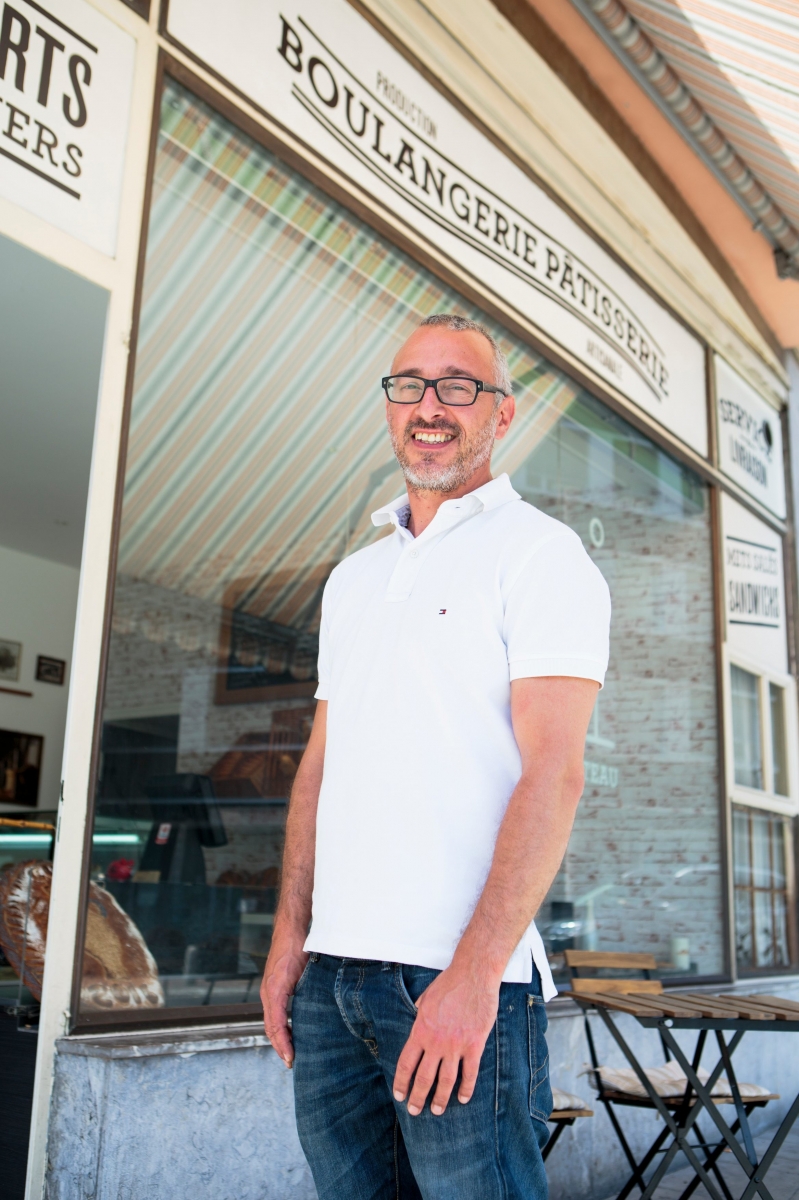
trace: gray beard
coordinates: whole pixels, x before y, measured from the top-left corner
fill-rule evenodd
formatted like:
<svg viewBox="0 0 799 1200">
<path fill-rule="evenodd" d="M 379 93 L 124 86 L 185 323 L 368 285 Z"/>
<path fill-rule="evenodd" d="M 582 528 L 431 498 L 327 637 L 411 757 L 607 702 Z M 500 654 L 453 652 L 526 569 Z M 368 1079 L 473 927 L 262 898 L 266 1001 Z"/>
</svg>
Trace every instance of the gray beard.
<svg viewBox="0 0 799 1200">
<path fill-rule="evenodd" d="M 399 439 L 391 428 L 390 435 L 395 455 L 409 487 L 417 491 L 451 492 L 467 483 L 474 473 L 489 461 L 492 453 L 498 417 L 497 413 L 468 441 L 461 440 L 460 447 L 455 459 L 448 465 L 440 466 L 434 461 L 412 465 L 408 459 L 405 441 Z"/>
</svg>

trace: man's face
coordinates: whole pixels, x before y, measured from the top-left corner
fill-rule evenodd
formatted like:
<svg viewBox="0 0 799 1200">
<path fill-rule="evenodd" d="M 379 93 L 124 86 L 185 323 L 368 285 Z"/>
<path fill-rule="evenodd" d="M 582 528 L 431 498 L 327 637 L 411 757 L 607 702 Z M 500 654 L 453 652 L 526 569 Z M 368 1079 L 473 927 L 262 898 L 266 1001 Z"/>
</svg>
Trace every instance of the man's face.
<svg viewBox="0 0 799 1200">
<path fill-rule="evenodd" d="M 410 487 L 418 491 L 450 492 L 460 488 L 488 465 L 495 440 L 505 436 L 515 410 L 513 397 L 504 397 L 497 406 L 497 393 L 480 392 L 473 406 L 455 406 L 443 405 L 432 388 L 428 388 L 416 405 L 403 405 L 386 402 L 387 419 L 394 452 Z M 416 330 L 397 354 L 392 365 L 391 374 L 407 374 L 429 379 L 463 375 L 491 384 L 496 382 L 493 350 L 486 338 L 472 330 L 459 332 L 429 325 Z"/>
</svg>

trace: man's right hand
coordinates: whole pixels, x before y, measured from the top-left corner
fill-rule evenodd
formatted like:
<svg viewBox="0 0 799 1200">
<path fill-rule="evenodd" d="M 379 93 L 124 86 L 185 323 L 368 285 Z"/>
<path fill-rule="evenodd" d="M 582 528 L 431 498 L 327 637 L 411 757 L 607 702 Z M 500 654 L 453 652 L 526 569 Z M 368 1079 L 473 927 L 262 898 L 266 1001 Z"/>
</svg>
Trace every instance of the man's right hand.
<svg viewBox="0 0 799 1200">
<path fill-rule="evenodd" d="M 309 956 L 302 948 L 305 939 L 304 935 L 281 935 L 279 930 L 275 930 L 260 990 L 264 1013 L 265 1032 L 275 1050 L 290 1069 L 293 1065 L 294 1051 L 287 1017 L 288 1001 L 306 966 Z"/>
</svg>

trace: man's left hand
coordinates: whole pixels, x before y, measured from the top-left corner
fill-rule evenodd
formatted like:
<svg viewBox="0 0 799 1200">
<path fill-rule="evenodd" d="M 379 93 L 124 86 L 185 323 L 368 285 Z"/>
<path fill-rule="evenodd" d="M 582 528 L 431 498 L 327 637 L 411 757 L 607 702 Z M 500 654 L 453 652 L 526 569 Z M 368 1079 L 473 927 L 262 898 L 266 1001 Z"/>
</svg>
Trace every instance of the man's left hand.
<svg viewBox="0 0 799 1200">
<path fill-rule="evenodd" d="M 499 997 L 499 982 L 494 983 L 453 962 L 422 994 L 417 1003 L 417 1016 L 410 1036 L 398 1060 L 393 1089 L 394 1099 L 403 1102 L 416 1072 L 408 1102 L 408 1112 L 412 1117 L 421 1113 L 430 1090 L 437 1083 L 431 1105 L 431 1112 L 438 1117 L 445 1111 L 461 1067 L 458 1100 L 465 1105 L 471 1098 L 476 1084 L 482 1053 L 497 1016 Z"/>
</svg>

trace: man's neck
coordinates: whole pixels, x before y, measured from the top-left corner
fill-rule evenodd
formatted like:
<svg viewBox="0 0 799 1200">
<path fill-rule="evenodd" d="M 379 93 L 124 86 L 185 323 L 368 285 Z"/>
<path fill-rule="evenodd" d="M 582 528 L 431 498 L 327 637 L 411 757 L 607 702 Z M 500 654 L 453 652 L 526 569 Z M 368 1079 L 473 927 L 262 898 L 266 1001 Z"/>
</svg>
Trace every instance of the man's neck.
<svg viewBox="0 0 799 1200">
<path fill-rule="evenodd" d="M 416 489 L 408 486 L 410 516 L 407 527 L 414 538 L 418 537 L 431 523 L 440 507 L 445 501 L 459 498 L 471 493 L 491 481 L 492 477 L 489 464 L 486 464 L 459 487 L 447 492 Z"/>
</svg>

